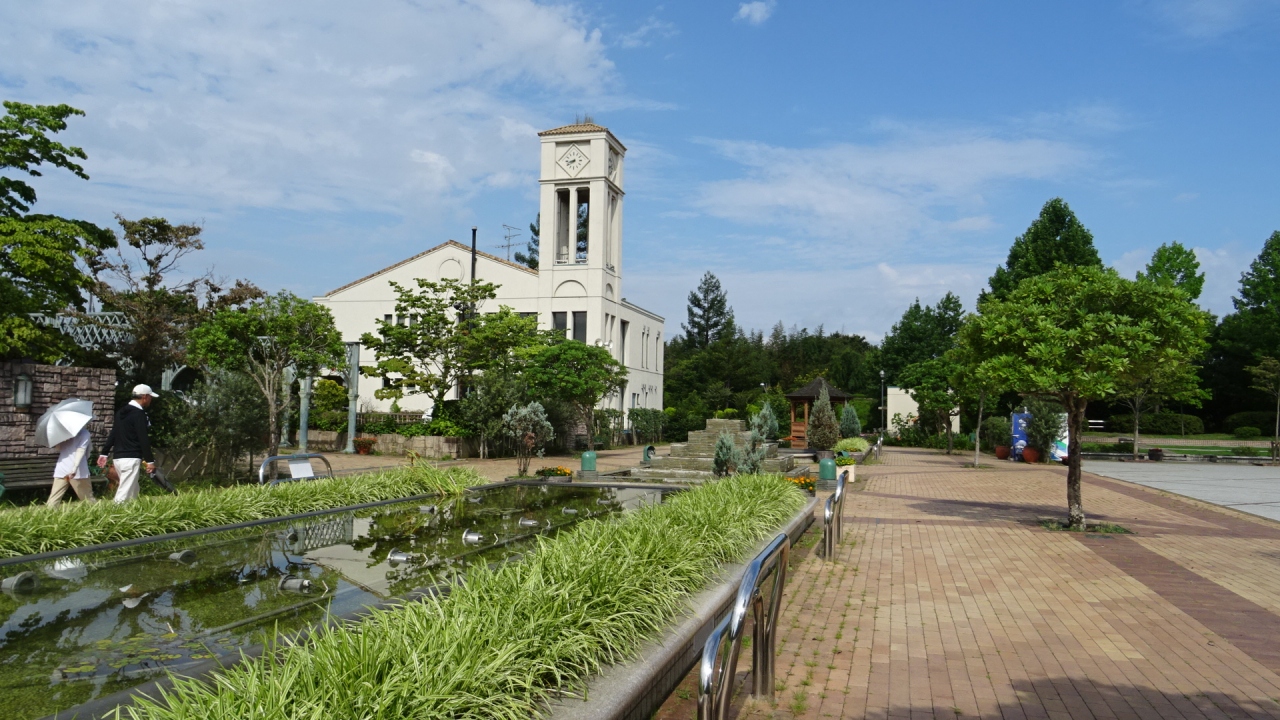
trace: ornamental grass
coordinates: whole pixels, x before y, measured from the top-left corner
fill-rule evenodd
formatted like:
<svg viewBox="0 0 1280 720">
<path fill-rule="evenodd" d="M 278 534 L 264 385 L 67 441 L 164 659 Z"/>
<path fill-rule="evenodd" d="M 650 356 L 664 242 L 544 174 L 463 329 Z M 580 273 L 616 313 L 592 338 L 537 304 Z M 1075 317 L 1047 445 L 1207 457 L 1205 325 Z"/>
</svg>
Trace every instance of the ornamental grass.
<svg viewBox="0 0 1280 720">
<path fill-rule="evenodd" d="M 106 501 L 51 508 L 37 506 L 0 510 L 0 557 L 11 557 L 147 537 L 424 494 L 456 493 L 487 481 L 472 470 L 460 468 L 438 469 L 427 467 L 411 467 L 355 476 L 287 483 L 271 486 L 246 485 L 171 495 L 144 496 L 122 504 Z"/>
<path fill-rule="evenodd" d="M 544 714 L 549 700 L 560 694 L 581 696 L 586 678 L 609 664 L 631 658 L 671 620 L 686 610 L 690 594 L 702 588 L 725 562 L 741 560 L 757 543 L 776 533 L 807 499 L 779 476 L 735 476 L 682 493 L 664 503 L 609 519 L 587 521 L 552 538 L 539 538 L 535 551 L 524 560 L 491 568 L 476 564 L 448 597 L 414 602 L 374 612 L 358 622 L 324 629 L 300 641 L 283 643 L 264 656 L 219 672 L 210 683 L 181 678 L 156 698 L 116 710 L 116 717 L 138 720 L 191 720 L 357 718 L 372 720 L 451 718 L 527 718 Z"/>
</svg>

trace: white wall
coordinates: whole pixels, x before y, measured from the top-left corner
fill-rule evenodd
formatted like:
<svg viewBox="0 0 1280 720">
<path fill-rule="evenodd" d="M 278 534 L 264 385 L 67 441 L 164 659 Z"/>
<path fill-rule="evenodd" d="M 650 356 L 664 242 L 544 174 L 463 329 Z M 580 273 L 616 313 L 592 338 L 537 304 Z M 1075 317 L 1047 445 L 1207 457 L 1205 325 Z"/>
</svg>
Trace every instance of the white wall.
<svg viewBox="0 0 1280 720">
<path fill-rule="evenodd" d="M 911 416 L 918 416 L 918 405 L 906 389 L 891 386 L 886 389 L 886 397 L 888 432 L 896 435 L 893 424 L 895 414 L 899 414 L 904 418 Z M 957 434 L 960 430 L 960 420 L 958 416 L 951 417 L 952 431 Z"/>
</svg>

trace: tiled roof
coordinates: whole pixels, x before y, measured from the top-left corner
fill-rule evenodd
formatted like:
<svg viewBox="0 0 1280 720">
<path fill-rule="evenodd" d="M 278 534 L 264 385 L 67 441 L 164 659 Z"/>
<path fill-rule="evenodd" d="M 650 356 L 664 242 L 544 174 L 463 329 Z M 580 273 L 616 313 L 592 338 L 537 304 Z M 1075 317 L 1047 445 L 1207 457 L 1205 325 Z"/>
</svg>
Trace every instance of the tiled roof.
<svg viewBox="0 0 1280 720">
<path fill-rule="evenodd" d="M 606 128 L 594 123 L 576 123 L 544 131 L 537 133 L 541 137 L 596 132 L 604 132 L 625 151 L 626 149 L 618 139 Z"/>
<path fill-rule="evenodd" d="M 365 276 L 326 293 L 323 297 L 329 297 L 350 288 L 421 258 L 436 251 L 449 246 L 453 246 L 470 253 L 470 247 L 451 239 L 447 241 L 392 265 Z M 537 275 L 537 271 L 524 266 L 493 255 L 483 251 L 477 250 L 477 256 L 532 274 Z"/>
<path fill-rule="evenodd" d="M 818 377 L 802 388 L 785 394 L 785 397 L 791 400 L 816 400 L 818 397 L 823 386 L 827 387 L 829 398 L 834 401 L 838 399 L 843 400 L 852 397 L 845 392 L 831 385 L 822 377 Z"/>
</svg>

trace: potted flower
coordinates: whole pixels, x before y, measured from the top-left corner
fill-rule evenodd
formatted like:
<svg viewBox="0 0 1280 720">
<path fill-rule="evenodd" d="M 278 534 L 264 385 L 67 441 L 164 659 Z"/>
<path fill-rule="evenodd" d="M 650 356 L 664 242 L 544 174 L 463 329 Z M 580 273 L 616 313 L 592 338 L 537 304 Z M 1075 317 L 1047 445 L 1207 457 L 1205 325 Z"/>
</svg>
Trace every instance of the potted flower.
<svg viewBox="0 0 1280 720">
<path fill-rule="evenodd" d="M 1035 463 L 1039 462 L 1041 455 L 1038 449 L 1028 446 L 1023 449 L 1022 456 L 1024 462 L 1031 463 Z"/>
<path fill-rule="evenodd" d="M 1152 461 L 1162 461 L 1164 457 L 1164 450 L 1161 448 L 1150 448 L 1147 452 L 1148 459 Z"/>
<path fill-rule="evenodd" d="M 1008 460 L 1011 454 L 1011 450 L 1009 446 L 1005 445 L 997 445 L 994 449 L 996 458 L 1000 460 Z"/>
<path fill-rule="evenodd" d="M 377 443 L 377 437 L 358 437 L 353 440 L 353 444 L 358 454 L 363 455 L 367 455 L 371 454 L 373 445 Z"/>
</svg>

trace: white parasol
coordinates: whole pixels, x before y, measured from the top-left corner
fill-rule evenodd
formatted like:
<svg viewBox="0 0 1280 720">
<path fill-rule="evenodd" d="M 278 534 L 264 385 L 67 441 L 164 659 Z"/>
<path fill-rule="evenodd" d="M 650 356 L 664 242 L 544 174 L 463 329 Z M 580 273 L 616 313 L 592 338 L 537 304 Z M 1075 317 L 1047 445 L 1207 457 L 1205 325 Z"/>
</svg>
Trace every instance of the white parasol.
<svg viewBox="0 0 1280 720">
<path fill-rule="evenodd" d="M 74 398 L 62 401 L 45 412 L 36 423 L 36 440 L 49 447 L 53 447 L 77 435 L 92 419 L 93 402 Z"/>
</svg>

